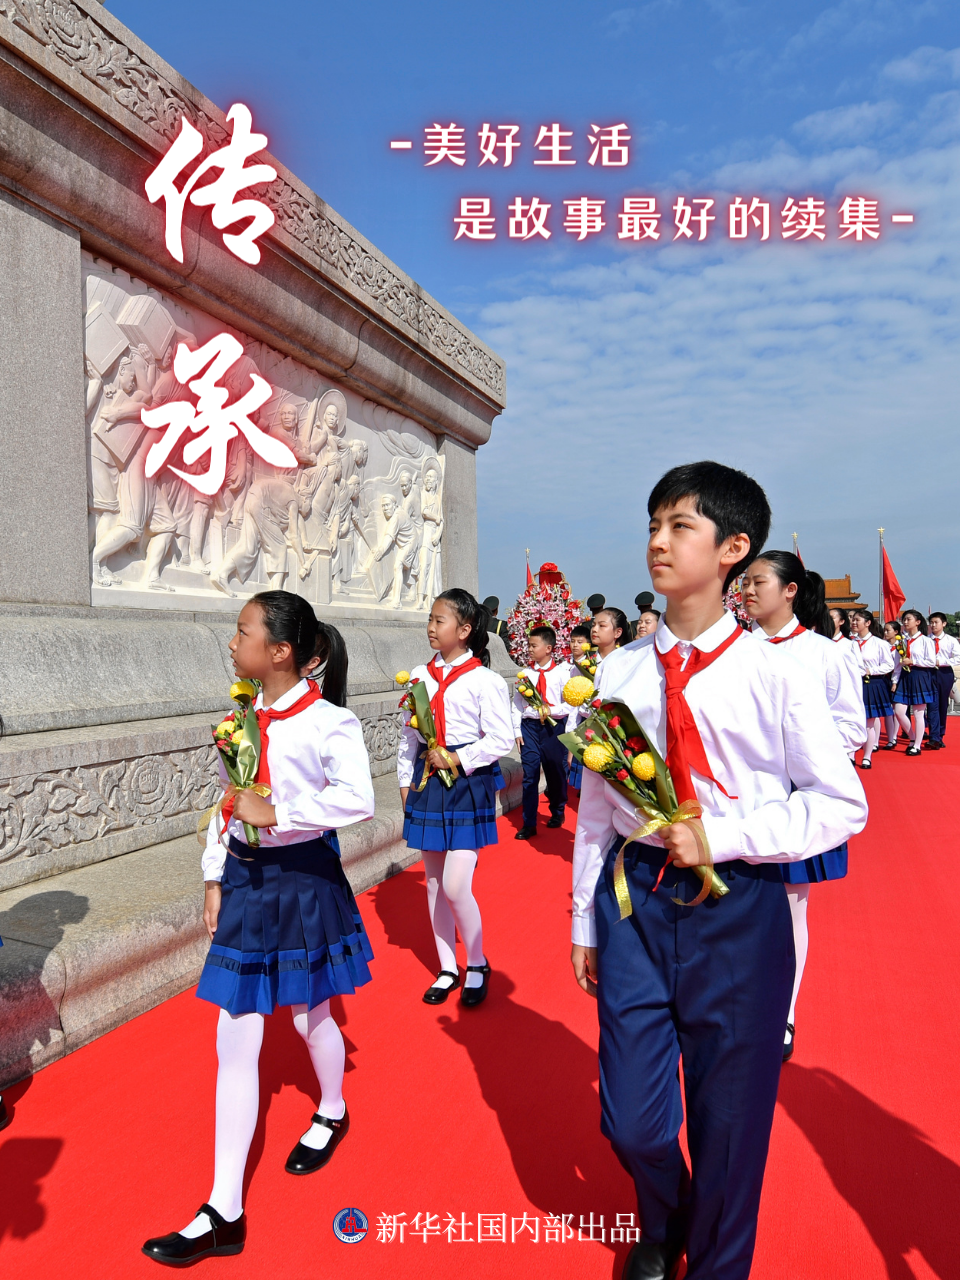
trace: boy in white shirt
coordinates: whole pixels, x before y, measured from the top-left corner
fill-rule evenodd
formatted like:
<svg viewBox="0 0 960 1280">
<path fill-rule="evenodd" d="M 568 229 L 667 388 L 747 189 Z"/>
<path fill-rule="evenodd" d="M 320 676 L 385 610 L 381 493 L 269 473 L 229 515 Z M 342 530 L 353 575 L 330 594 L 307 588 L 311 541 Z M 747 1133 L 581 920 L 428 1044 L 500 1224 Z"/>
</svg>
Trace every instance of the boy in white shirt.
<svg viewBox="0 0 960 1280">
<path fill-rule="evenodd" d="M 960 643 L 945 631 L 947 621 L 946 614 L 937 611 L 929 616 L 929 638 L 933 641 L 936 655 L 935 688 L 936 701 L 931 705 L 930 749 L 943 749 L 947 719 L 947 708 L 955 679 L 954 665 L 960 665 Z"/>
<path fill-rule="evenodd" d="M 514 735 L 520 750 L 523 772 L 522 795 L 522 826 L 514 838 L 525 841 L 536 835 L 539 800 L 539 779 L 542 766 L 551 816 L 546 825 L 552 829 L 563 825 L 568 787 L 564 772 L 567 752 L 558 736 L 566 731 L 568 715 L 573 728 L 576 719 L 572 708 L 563 701 L 563 687 L 576 672 L 569 662 L 555 662 L 556 631 L 548 625 L 532 628 L 527 639 L 532 664 L 520 671 L 540 693 L 554 724 L 549 723 L 516 691 L 512 707 Z"/>
<path fill-rule="evenodd" d="M 761 487 L 743 473 L 710 461 L 673 468 L 650 494 L 647 560 L 653 585 L 668 601 L 658 631 L 608 656 L 599 677 L 600 696 L 627 704 L 668 762 L 679 801 L 698 801 L 709 851 L 729 894 L 688 908 L 702 886 L 692 869 L 706 857 L 689 822 L 681 821 L 625 848 L 624 868 L 632 909 L 622 920 L 613 873 L 619 847 L 645 820 L 598 775 L 584 771 L 574 851 L 572 963 L 580 986 L 599 1000 L 602 1129 L 636 1183 L 642 1237 L 627 1259 L 624 1280 L 675 1278 L 686 1252 L 688 1280 L 748 1280 L 765 1162 L 774 1111 L 795 962 L 790 912 L 779 866 L 837 846 L 864 827 L 867 811 L 863 790 L 833 724 L 823 689 L 800 665 L 776 662 L 772 647 L 751 642 L 723 606 L 723 591 L 768 535 L 771 512 Z M 692 1172 L 686 1168 L 678 1138 L 683 1113 L 677 1067 L 682 1057 Z"/>
</svg>

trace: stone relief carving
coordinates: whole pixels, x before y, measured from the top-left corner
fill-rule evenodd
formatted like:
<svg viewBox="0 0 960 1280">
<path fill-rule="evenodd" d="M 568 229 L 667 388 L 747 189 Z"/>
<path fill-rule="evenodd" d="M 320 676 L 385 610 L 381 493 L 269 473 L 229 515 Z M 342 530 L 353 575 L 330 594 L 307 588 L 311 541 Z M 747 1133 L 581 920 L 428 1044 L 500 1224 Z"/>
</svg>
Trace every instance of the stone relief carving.
<svg viewBox="0 0 960 1280">
<path fill-rule="evenodd" d="M 194 351 L 226 327 L 205 314 L 157 293 L 116 267 L 84 253 L 86 403 L 88 428 L 92 584 L 96 603 L 121 603 L 124 591 L 195 598 L 190 607 L 216 608 L 265 588 L 287 588 L 321 605 L 339 603 L 388 610 L 425 610 L 441 586 L 443 464 L 433 435 L 403 415 L 326 383 L 306 366 L 238 333 L 244 354 L 222 378 L 232 403 L 244 396 L 256 374 L 267 382 L 273 395 L 250 418 L 261 431 L 285 443 L 296 459 L 296 467 L 277 469 L 255 453 L 241 432 L 227 444 L 225 481 L 217 494 L 205 495 L 189 479 L 207 473 L 210 454 L 192 459 L 188 444 L 197 437 L 187 430 L 152 477 L 147 459 L 165 428 L 147 428 L 140 413 L 175 401 L 197 405 L 197 395 L 178 381 L 172 364 L 179 343 Z"/>
<path fill-rule="evenodd" d="M 221 146 L 230 139 L 224 124 L 200 109 L 128 47 L 113 37 L 100 23 L 68 0 L 0 0 L 0 18 L 28 33 L 168 142 L 177 135 L 183 115 L 202 133 L 210 146 Z M 476 345 L 470 336 L 429 304 L 337 222 L 284 179 L 251 190 L 274 211 L 278 226 L 417 333 L 421 342 L 439 352 L 486 385 L 499 399 L 503 398 L 505 371 L 502 362 Z"/>
<path fill-rule="evenodd" d="M 398 712 L 376 717 L 361 719 L 364 743 L 373 764 L 394 760 L 397 752 L 402 731 L 402 715 Z"/>
</svg>

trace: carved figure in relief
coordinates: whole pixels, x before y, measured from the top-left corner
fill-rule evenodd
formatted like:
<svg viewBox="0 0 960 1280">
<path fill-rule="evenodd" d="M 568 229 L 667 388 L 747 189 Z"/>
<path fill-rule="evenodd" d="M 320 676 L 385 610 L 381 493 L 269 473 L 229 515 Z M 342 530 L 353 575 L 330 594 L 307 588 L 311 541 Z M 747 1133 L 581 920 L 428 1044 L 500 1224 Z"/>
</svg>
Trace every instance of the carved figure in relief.
<svg viewBox="0 0 960 1280">
<path fill-rule="evenodd" d="M 347 480 L 342 492 L 337 517 L 337 536 L 332 568 L 332 588 L 335 593 L 345 591 L 354 575 L 359 557 L 362 553 L 360 543 L 370 550 L 370 544 L 364 528 L 368 514 L 362 492 L 360 477 L 356 473 Z"/>
<path fill-rule="evenodd" d="M 381 497 L 381 508 L 386 524 L 379 542 L 367 560 L 364 571 L 369 574 L 373 564 L 381 562 L 390 552 L 394 551 L 392 586 L 389 601 L 392 608 L 399 610 L 404 590 L 417 575 L 417 555 L 418 543 L 416 529 L 393 495 L 388 493 Z M 377 599 L 383 599 L 383 593 L 371 577 Z"/>
<path fill-rule="evenodd" d="M 421 605 L 428 603 L 441 591 L 439 554 L 444 525 L 442 509 L 442 499 L 439 486 L 440 476 L 439 466 L 433 459 L 433 466 L 429 460 L 424 466 L 421 512 L 423 523 L 423 533 L 420 554 L 420 595 Z"/>
<path fill-rule="evenodd" d="M 278 419 L 268 433 L 288 447 L 302 466 L 314 466 L 317 461 L 316 455 L 310 451 L 300 438 L 299 412 L 293 403 L 287 402 L 281 407 Z"/>
<path fill-rule="evenodd" d="M 306 517 L 310 511 L 310 497 L 299 492 L 288 479 L 266 477 L 255 481 L 250 487 L 244 505 L 244 515 L 238 543 L 227 552 L 210 582 L 231 597 L 236 594 L 228 587 L 229 574 L 234 573 L 242 584 L 249 580 L 255 568 L 258 555 L 262 549 L 264 569 L 271 589 L 281 589 L 287 574 L 287 555 L 288 539 L 299 560 L 301 580 L 306 576 L 305 556 L 298 525 L 298 516 Z"/>
<path fill-rule="evenodd" d="M 297 488 L 310 504 L 310 515 L 302 521 L 302 535 L 304 547 L 309 556 L 306 568 L 307 573 L 322 550 L 333 550 L 332 544 L 336 536 L 337 522 L 334 515 L 338 502 L 340 484 L 342 473 L 339 457 L 334 457 L 301 472 L 297 482 Z"/>
</svg>

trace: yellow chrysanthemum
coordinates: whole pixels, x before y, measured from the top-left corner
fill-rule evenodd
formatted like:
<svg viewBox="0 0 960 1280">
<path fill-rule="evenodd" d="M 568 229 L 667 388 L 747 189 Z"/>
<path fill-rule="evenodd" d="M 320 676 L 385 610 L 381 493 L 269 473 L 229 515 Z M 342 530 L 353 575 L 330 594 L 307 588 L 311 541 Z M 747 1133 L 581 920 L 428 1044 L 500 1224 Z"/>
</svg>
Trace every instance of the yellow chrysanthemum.
<svg viewBox="0 0 960 1280">
<path fill-rule="evenodd" d="M 575 676 L 566 682 L 563 689 L 563 699 L 569 706 L 579 706 L 589 701 L 593 698 L 595 690 L 592 681 L 583 676 Z"/>
<path fill-rule="evenodd" d="M 402 670 L 395 674 L 395 682 L 399 685 L 403 686 L 409 683 L 411 678 L 410 671 Z"/>
<path fill-rule="evenodd" d="M 632 772 L 637 779 L 643 781 L 649 781 L 655 776 L 656 770 L 654 758 L 652 754 L 647 751 L 638 755 L 634 760 L 632 764 Z"/>
<path fill-rule="evenodd" d="M 534 692 L 532 688 L 528 686 L 521 686 L 520 691 L 521 695 L 527 698 L 532 698 Z"/>
<path fill-rule="evenodd" d="M 243 739 L 243 734 L 242 730 L 238 730 L 231 735 L 231 741 L 236 744 L 239 744 Z"/>
<path fill-rule="evenodd" d="M 416 715 L 412 715 L 409 721 L 409 727 L 414 729 L 418 729 L 419 725 L 418 720 Z"/>
<path fill-rule="evenodd" d="M 243 679 L 236 682 L 231 686 L 230 693 L 231 700 L 242 702 L 247 701 L 251 702 L 256 698 L 257 692 L 256 686 L 251 681 Z"/>
<path fill-rule="evenodd" d="M 615 754 L 613 750 L 607 743 L 591 743 L 585 750 L 582 763 L 592 771 L 600 773 L 614 760 Z"/>
<path fill-rule="evenodd" d="M 216 726 L 215 733 L 219 736 L 230 736 L 235 730 L 234 722 L 231 720 L 225 720 Z"/>
</svg>

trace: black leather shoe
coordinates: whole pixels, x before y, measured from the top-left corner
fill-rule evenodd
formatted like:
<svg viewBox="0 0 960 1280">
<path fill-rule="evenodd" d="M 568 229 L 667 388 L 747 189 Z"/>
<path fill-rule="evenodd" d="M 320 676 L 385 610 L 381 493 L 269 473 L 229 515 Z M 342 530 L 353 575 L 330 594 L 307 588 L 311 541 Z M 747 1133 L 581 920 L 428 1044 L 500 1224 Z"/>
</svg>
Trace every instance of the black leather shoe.
<svg viewBox="0 0 960 1280">
<path fill-rule="evenodd" d="M 911 746 L 906 749 L 905 755 L 909 757 L 917 757 L 921 755 L 921 749 L 917 747 Z"/>
<path fill-rule="evenodd" d="M 627 1257 L 621 1276 L 621 1280 L 674 1280 L 679 1273 L 684 1251 L 683 1246 L 678 1253 L 667 1245 L 642 1240 L 633 1246 Z"/>
<path fill-rule="evenodd" d="M 897 746 L 896 740 L 887 743 L 880 749 L 888 751 L 896 750 Z"/>
<path fill-rule="evenodd" d="M 315 1149 L 300 1142 L 295 1147 L 286 1161 L 285 1170 L 289 1173 L 297 1175 L 305 1175 L 321 1169 L 328 1163 L 337 1147 L 349 1130 L 349 1117 L 345 1106 L 343 1117 L 338 1121 L 317 1113 L 313 1115 L 312 1122 L 332 1129 L 332 1136 L 322 1149 Z"/>
<path fill-rule="evenodd" d="M 451 971 L 441 970 L 437 975 L 438 979 L 444 976 L 448 976 L 455 980 L 447 987 L 439 987 L 435 985 L 431 985 L 424 994 L 422 998 L 425 1003 L 432 1005 L 438 1005 L 444 1003 L 451 992 L 460 986 L 459 974 Z"/>
<path fill-rule="evenodd" d="M 12 1122 L 12 1116 L 8 1111 L 2 1097 L 0 1097 L 0 1130 L 4 1129 Z"/>
<path fill-rule="evenodd" d="M 145 1255 L 162 1264 L 180 1267 L 190 1266 L 206 1257 L 236 1255 L 243 1251 L 246 1234 L 246 1217 L 244 1213 L 233 1222 L 228 1222 L 208 1204 L 202 1204 L 197 1215 L 206 1214 L 212 1224 L 211 1230 L 195 1238 L 188 1238 L 177 1232 L 146 1241 L 141 1250 Z"/>
<path fill-rule="evenodd" d="M 791 1023 L 786 1023 L 786 1029 L 789 1035 L 789 1042 L 785 1041 L 783 1049 L 782 1061 L 787 1063 L 792 1057 L 794 1052 L 795 1030 L 795 1026 Z"/>
<path fill-rule="evenodd" d="M 479 966 L 466 966 L 466 973 L 478 972 L 483 975 L 481 985 L 472 987 L 463 987 L 460 996 L 460 1004 L 469 1007 L 478 1005 L 484 1001 L 488 992 L 489 977 L 491 972 L 489 963 L 485 962 Z"/>
<path fill-rule="evenodd" d="M 563 817 L 554 815 L 547 821 L 546 826 L 549 828 L 553 829 L 562 827 L 564 821 Z"/>
<path fill-rule="evenodd" d="M 531 840 L 536 834 L 536 827 L 522 827 L 515 835 L 515 840 Z"/>
<path fill-rule="evenodd" d="M 869 760 L 861 761 L 858 767 L 862 770 L 872 770 L 872 762 Z"/>
</svg>

